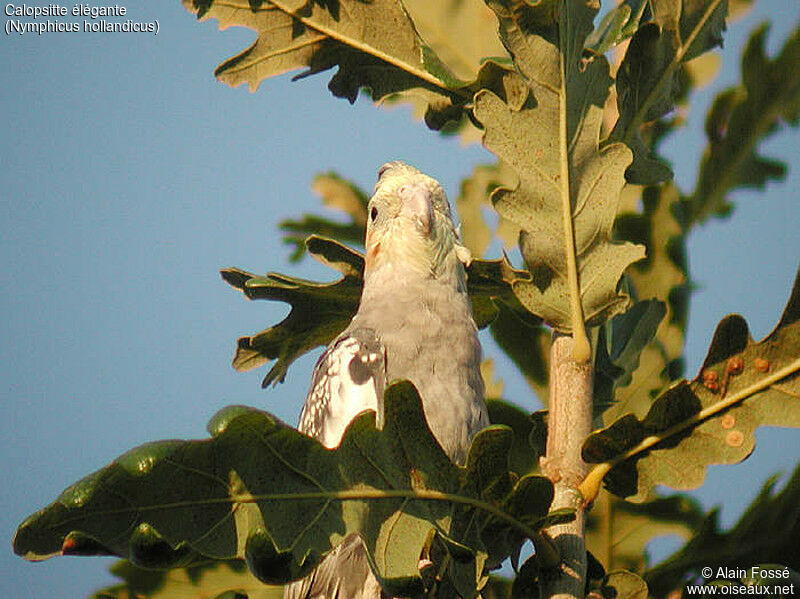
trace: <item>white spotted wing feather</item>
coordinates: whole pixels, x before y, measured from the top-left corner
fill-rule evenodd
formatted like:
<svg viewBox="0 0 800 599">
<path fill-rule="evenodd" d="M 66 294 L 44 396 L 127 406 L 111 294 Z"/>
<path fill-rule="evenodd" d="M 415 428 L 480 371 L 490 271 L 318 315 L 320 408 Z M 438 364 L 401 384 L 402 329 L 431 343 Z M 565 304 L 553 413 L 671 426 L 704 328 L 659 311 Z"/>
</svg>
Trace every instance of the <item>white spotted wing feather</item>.
<svg viewBox="0 0 800 599">
<path fill-rule="evenodd" d="M 329 345 L 318 361 L 312 379 L 312 384 L 300 417 L 299 430 L 315 438 L 328 448 L 338 447 L 345 430 L 354 417 L 366 410 L 374 410 L 377 415 L 377 426 L 382 427 L 382 397 L 385 384 L 385 368 L 384 347 L 371 329 L 359 329 L 346 332 Z"/>
</svg>

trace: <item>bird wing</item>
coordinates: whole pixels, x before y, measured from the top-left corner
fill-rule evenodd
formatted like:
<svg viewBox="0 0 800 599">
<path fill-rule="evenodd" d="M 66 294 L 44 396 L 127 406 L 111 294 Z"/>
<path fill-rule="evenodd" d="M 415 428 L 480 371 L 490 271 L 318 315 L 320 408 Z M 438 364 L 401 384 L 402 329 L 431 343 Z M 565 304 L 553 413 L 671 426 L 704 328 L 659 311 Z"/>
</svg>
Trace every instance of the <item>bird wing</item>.
<svg viewBox="0 0 800 599">
<path fill-rule="evenodd" d="M 329 448 L 337 447 L 346 428 L 354 417 L 365 410 L 376 410 L 376 425 L 381 428 L 383 421 L 383 392 L 386 378 L 385 363 L 385 347 L 372 329 L 362 328 L 346 331 L 330 344 L 317 362 L 312 379 L 312 384 L 300 417 L 299 430 L 317 439 Z M 350 534 L 329 553 L 311 575 L 285 586 L 283 599 L 378 599 L 381 595 L 380 586 L 370 572 L 365 549 L 358 535 Z"/>
<path fill-rule="evenodd" d="M 311 387 L 300 417 L 299 430 L 317 439 L 329 448 L 337 447 L 345 430 L 353 418 L 363 410 L 376 410 L 376 423 L 379 428 L 383 425 L 383 392 L 386 378 L 384 346 L 372 329 L 360 328 L 346 331 L 330 344 L 318 361 L 313 374 Z"/>
</svg>

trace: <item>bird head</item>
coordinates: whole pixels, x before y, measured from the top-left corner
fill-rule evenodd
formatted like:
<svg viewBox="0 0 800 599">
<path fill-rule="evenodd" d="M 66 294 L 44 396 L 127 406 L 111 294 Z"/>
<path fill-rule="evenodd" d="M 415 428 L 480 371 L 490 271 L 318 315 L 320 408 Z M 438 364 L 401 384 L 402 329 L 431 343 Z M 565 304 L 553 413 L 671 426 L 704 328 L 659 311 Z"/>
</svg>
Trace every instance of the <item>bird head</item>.
<svg viewBox="0 0 800 599">
<path fill-rule="evenodd" d="M 445 193 L 438 181 L 407 164 L 396 161 L 382 165 L 378 173 L 378 181 L 367 208 L 366 255 L 365 278 L 386 269 L 428 277 L 441 277 L 461 269 L 461 264 L 469 264 L 469 251 L 458 242 L 458 234 L 452 220 L 450 207 Z"/>
</svg>

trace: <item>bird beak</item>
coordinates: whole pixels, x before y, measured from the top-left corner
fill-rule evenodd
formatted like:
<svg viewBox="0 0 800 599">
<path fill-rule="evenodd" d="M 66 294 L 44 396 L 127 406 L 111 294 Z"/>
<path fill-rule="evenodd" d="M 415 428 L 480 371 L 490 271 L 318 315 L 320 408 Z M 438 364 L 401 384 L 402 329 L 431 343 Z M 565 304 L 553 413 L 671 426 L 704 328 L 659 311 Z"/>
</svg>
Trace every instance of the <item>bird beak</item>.
<svg viewBox="0 0 800 599">
<path fill-rule="evenodd" d="M 399 188 L 397 193 L 402 201 L 401 214 L 409 217 L 426 236 L 431 236 L 434 217 L 432 199 L 430 193 L 424 186 L 414 183 L 406 183 Z"/>
</svg>

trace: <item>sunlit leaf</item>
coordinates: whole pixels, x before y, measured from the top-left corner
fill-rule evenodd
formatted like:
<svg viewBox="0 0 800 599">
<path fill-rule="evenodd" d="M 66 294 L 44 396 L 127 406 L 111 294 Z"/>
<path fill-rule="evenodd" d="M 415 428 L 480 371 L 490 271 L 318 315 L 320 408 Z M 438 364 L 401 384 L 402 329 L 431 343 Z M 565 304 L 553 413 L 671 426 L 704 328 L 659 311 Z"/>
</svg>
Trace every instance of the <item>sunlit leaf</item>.
<svg viewBox="0 0 800 599">
<path fill-rule="evenodd" d="M 520 228 L 501 216 L 494 232 L 485 217 L 484 210 L 491 209 L 490 195 L 495 189 L 502 186 L 509 186 L 515 184 L 515 174 L 507 167 L 500 163 L 492 165 L 478 165 L 469 176 L 462 181 L 459 194 L 455 202 L 461 224 L 461 235 L 463 244 L 469 249 L 474 257 L 484 257 L 495 235 L 500 238 L 506 247 L 516 245 Z"/>
<path fill-rule="evenodd" d="M 484 58 L 491 57 L 507 57 L 505 49 L 496 34 L 496 23 L 492 11 L 488 8 L 483 0 L 440 0 L 434 3 L 427 0 L 403 0 L 405 5 L 421 37 L 436 53 L 439 58 L 462 80 L 473 80 Z"/>
<path fill-rule="evenodd" d="M 648 3 L 644 0 L 628 0 L 619 3 L 606 13 L 602 20 L 586 39 L 585 46 L 597 54 L 603 54 L 615 46 L 631 37 L 639 26 L 640 21 Z"/>
<path fill-rule="evenodd" d="M 388 387 L 385 395 L 386 427 L 381 431 L 375 429 L 374 414 L 368 411 L 351 422 L 338 449 L 330 450 L 266 413 L 240 406 L 223 409 L 210 422 L 211 439 L 200 441 L 160 441 L 134 449 L 65 490 L 55 502 L 29 517 L 20 527 L 14 540 L 14 550 L 28 559 L 39 560 L 65 553 L 88 553 L 74 550 L 78 541 L 149 567 L 175 567 L 181 560 L 245 558 L 251 571 L 263 582 L 278 584 L 303 576 L 347 534 L 361 534 L 377 576 L 390 592 L 402 593 L 420 591 L 419 555 L 434 530 L 477 556 L 483 552 L 482 529 L 491 525 L 493 535 L 510 526 L 523 537 L 536 538 L 536 528 L 545 524 L 554 488 L 547 478 L 529 476 L 515 482 L 505 467 L 511 434 L 508 429 L 491 427 L 478 434 L 463 470 L 449 460 L 427 427 L 419 396 L 411 383 L 401 382 Z"/>
<path fill-rule="evenodd" d="M 293 262 L 299 260 L 305 253 L 307 236 L 314 235 L 330 238 L 345 244 L 351 244 L 363 247 L 369 197 L 358 186 L 331 172 L 315 176 L 312 186 L 313 191 L 319 195 L 324 206 L 343 213 L 348 221 L 342 222 L 311 214 L 304 215 L 301 220 L 282 220 L 278 227 L 285 232 L 284 243 L 295 245 L 295 250 L 290 258 Z"/>
<path fill-rule="evenodd" d="M 623 173 L 631 158 L 630 151 L 620 143 L 597 149 L 604 103 L 611 83 L 608 64 L 602 55 L 581 63 L 584 39 L 590 30 L 595 10 L 579 0 L 565 1 L 557 15 L 549 2 L 529 8 L 498 0 L 489 3 L 498 16 L 502 38 L 523 77 L 533 92 L 534 99 L 521 106 L 511 106 L 489 91 L 481 91 L 475 98 L 474 116 L 485 126 L 484 145 L 518 173 L 519 185 L 514 189 L 498 189 L 492 197 L 499 214 L 522 227 L 520 247 L 533 279 L 514 283 L 514 292 L 526 308 L 560 330 L 581 332 L 585 320 L 594 325 L 625 309 L 627 297 L 616 290 L 620 276 L 628 265 L 643 256 L 643 248 L 610 242 L 610 233 L 624 180 Z"/>
<path fill-rule="evenodd" d="M 645 582 L 642 578 L 631 572 L 622 570 L 608 572 L 601 585 L 600 592 L 601 596 L 605 599 L 647 599 L 648 595 L 648 588 Z"/>
<path fill-rule="evenodd" d="M 647 572 L 645 578 L 654 596 L 666 596 L 674 589 L 679 589 L 688 581 L 696 578 L 704 567 L 712 568 L 715 579 L 719 568 L 747 569 L 749 575 L 751 566 L 759 564 L 779 564 L 784 567 L 772 567 L 773 570 L 786 570 L 787 566 L 796 571 L 800 570 L 800 553 L 797 548 L 800 535 L 800 469 L 799 467 L 781 491 L 776 492 L 777 477 L 773 477 L 765 484 L 760 493 L 732 528 L 724 532 L 719 525 L 719 509 L 714 509 L 708 513 L 697 534 L 673 555 Z M 777 580 L 773 584 L 791 584 L 791 580 L 784 578 L 782 582 Z"/>
<path fill-rule="evenodd" d="M 581 487 L 586 497 L 594 497 L 596 486 L 604 475 L 607 489 L 620 496 L 642 501 L 650 495 L 654 486 L 660 484 L 679 489 L 692 489 L 702 484 L 708 464 L 740 462 L 752 452 L 755 442 L 754 431 L 759 426 L 770 425 L 800 427 L 800 270 L 787 306 L 776 328 L 763 341 L 755 342 L 750 336 L 746 321 L 739 315 L 728 316 L 719 323 L 700 373 L 693 381 L 678 381 L 657 399 L 646 416 L 641 420 L 633 415 L 624 416 L 608 427 L 592 434 L 582 448 L 585 462 L 598 464 Z"/>
<path fill-rule="evenodd" d="M 363 88 L 375 102 L 403 100 L 423 104 L 426 124 L 436 130 L 465 121 L 465 112 L 476 90 L 487 87 L 504 96 L 503 73 L 510 70 L 503 57 L 477 64 L 470 58 L 470 77 L 460 79 L 419 35 L 401 0 L 334 0 L 323 2 L 296 0 L 183 0 L 184 6 L 201 19 L 216 18 L 222 29 L 232 26 L 245 26 L 257 31 L 257 39 L 250 48 L 220 65 L 216 72 L 218 78 L 233 87 L 246 83 L 253 92 L 265 78 L 305 68 L 296 78 L 312 75 L 337 67 L 328 86 L 333 95 L 354 102 Z M 452 7 L 470 21 L 472 9 Z M 452 47 L 450 40 L 442 44 L 437 42 L 441 47 Z"/>
<path fill-rule="evenodd" d="M 209 561 L 186 568 L 167 570 L 148 570 L 140 568 L 128 561 L 120 561 L 111 568 L 111 572 L 123 582 L 104 589 L 93 595 L 90 599 L 218 599 L 223 593 L 233 592 L 249 599 L 280 599 L 284 596 L 282 586 L 267 585 L 256 578 L 248 569 L 244 561 L 240 560 Z"/>
</svg>

